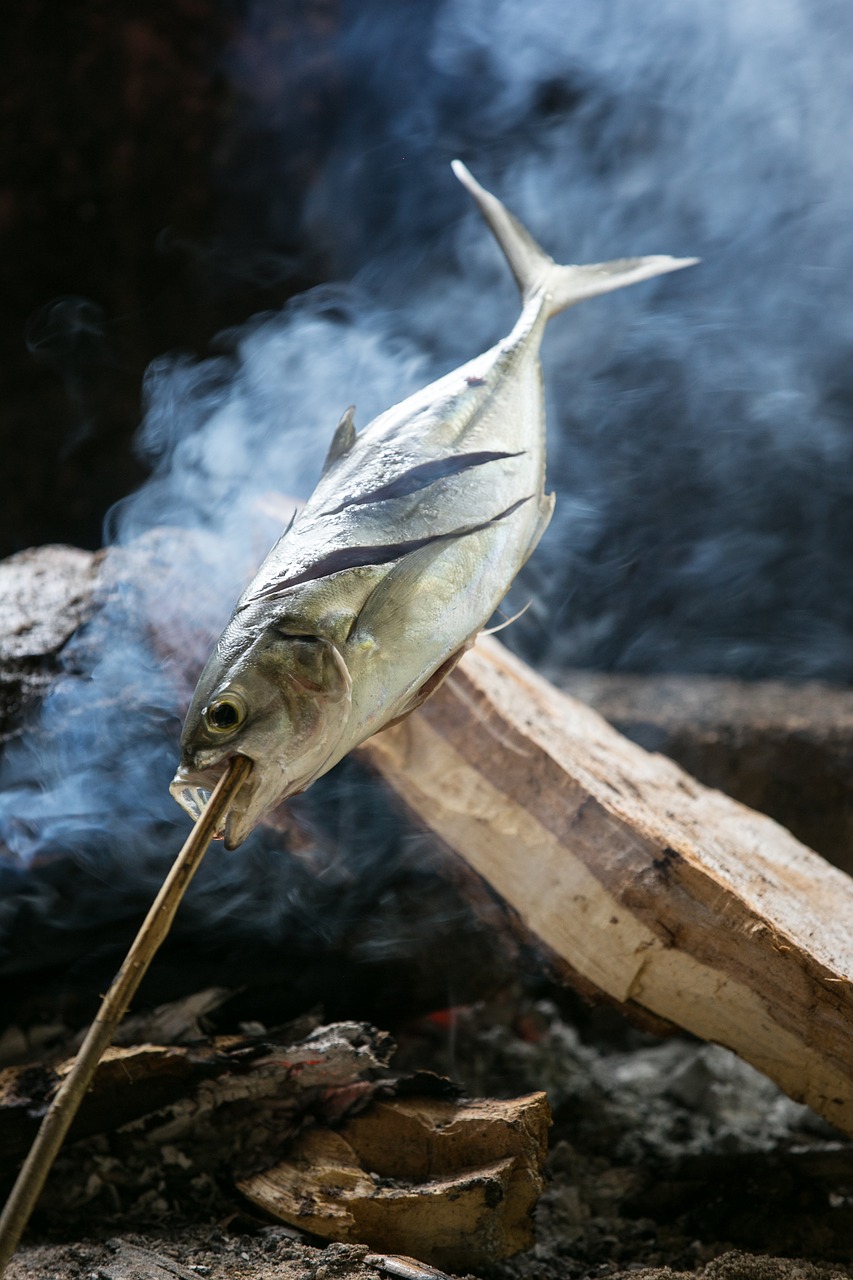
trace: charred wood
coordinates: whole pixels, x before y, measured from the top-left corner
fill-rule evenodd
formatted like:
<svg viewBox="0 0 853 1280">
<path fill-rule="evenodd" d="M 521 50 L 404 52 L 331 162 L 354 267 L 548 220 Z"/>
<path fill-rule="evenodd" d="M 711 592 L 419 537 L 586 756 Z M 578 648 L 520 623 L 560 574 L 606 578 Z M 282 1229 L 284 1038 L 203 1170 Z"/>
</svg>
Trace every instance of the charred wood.
<svg viewBox="0 0 853 1280">
<path fill-rule="evenodd" d="M 301 1039 L 290 1041 L 268 1036 L 207 1038 L 190 1045 L 141 1044 L 108 1049 L 98 1067 L 90 1089 L 71 1130 L 71 1140 L 118 1129 L 144 1117 L 157 1116 L 138 1136 L 140 1145 L 190 1139 L 196 1149 L 220 1147 L 215 1159 L 238 1161 L 230 1134 L 230 1119 L 237 1110 L 256 1138 L 259 1121 L 247 1122 L 251 1112 L 266 1115 L 265 1138 L 238 1158 L 259 1161 L 270 1142 L 274 1146 L 322 1093 L 328 1114 L 337 1114 L 338 1102 L 332 1096 L 335 1090 L 345 1090 L 339 1101 L 344 1110 L 360 1094 L 359 1079 L 387 1065 L 393 1046 L 388 1036 L 363 1024 L 343 1023 L 316 1028 Z M 52 1066 L 38 1063 L 6 1068 L 0 1073 L 0 1173 L 9 1172 L 31 1144 L 41 1118 L 71 1065 L 70 1060 Z"/>
<path fill-rule="evenodd" d="M 280 1036 L 202 1039 L 190 1046 L 145 1044 L 107 1050 L 72 1136 L 89 1138 L 67 1153 L 75 1168 L 74 1178 L 58 1169 L 47 1188 L 41 1212 L 56 1222 L 75 1215 L 105 1192 L 113 1197 L 113 1211 L 121 1196 L 145 1202 L 153 1171 L 179 1201 L 211 1177 L 234 1187 L 262 1214 L 328 1240 L 365 1245 L 394 1254 L 388 1274 L 432 1275 L 415 1257 L 462 1270 L 514 1254 L 532 1243 L 532 1211 L 541 1190 L 550 1112 L 543 1092 L 512 1100 L 483 1099 L 461 1104 L 451 1083 L 427 1073 L 397 1079 L 385 1071 L 393 1046 L 388 1036 L 357 1023 L 319 1027 L 294 1042 Z M 0 1178 L 9 1172 L 69 1064 L 53 1068 L 29 1065 L 6 1069 L 0 1078 Z M 114 1277 L 184 1275 L 183 1268 L 165 1256 L 122 1243 L 105 1274 Z"/>
</svg>

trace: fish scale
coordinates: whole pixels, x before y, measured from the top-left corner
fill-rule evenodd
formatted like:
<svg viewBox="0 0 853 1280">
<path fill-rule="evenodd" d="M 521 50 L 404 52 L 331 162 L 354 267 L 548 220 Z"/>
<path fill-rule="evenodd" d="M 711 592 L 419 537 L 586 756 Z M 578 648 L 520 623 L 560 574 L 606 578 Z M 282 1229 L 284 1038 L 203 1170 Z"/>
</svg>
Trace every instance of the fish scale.
<svg viewBox="0 0 853 1280">
<path fill-rule="evenodd" d="M 545 494 L 545 412 L 539 349 L 547 320 L 575 302 L 690 265 L 695 260 L 656 256 L 583 266 L 556 265 L 494 195 L 484 190 L 458 161 L 453 170 L 472 196 L 504 252 L 520 288 L 524 306 L 512 331 L 495 346 L 381 414 L 359 433 L 348 409 L 334 435 L 321 479 L 306 504 L 276 544 L 241 597 L 198 683 L 183 729 L 181 762 L 170 791 L 194 818 L 232 755 L 246 755 L 254 766 L 225 820 L 224 839 L 230 849 L 241 843 L 266 813 L 287 797 L 303 790 L 374 732 L 407 714 L 434 690 L 487 622 L 548 525 L 554 500 Z"/>
</svg>

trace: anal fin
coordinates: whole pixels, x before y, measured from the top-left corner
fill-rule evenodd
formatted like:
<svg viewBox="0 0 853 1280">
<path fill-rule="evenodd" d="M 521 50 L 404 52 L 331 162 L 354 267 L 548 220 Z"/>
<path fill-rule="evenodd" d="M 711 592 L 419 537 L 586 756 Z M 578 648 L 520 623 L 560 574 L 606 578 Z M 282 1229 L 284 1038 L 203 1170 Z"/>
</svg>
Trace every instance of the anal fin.
<svg viewBox="0 0 853 1280">
<path fill-rule="evenodd" d="M 322 470 L 322 475 L 326 474 L 331 467 L 351 449 L 356 440 L 356 433 L 354 422 L 355 406 L 349 406 L 342 416 L 334 433 Z"/>
</svg>

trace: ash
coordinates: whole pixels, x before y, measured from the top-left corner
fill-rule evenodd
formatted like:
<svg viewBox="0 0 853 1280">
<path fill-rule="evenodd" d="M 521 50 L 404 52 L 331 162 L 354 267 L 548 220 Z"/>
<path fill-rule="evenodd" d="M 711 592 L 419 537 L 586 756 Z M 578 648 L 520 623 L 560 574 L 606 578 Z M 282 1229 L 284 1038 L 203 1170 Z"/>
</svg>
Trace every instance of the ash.
<svg viewBox="0 0 853 1280">
<path fill-rule="evenodd" d="M 473 1093 L 511 1094 L 545 1088 L 553 1111 L 547 1186 L 537 1209 L 535 1249 L 492 1268 L 495 1280 L 566 1279 L 657 1265 L 692 1271 L 735 1247 L 761 1253 L 840 1261 L 849 1258 L 853 1236 L 853 1145 L 814 1113 L 786 1097 L 765 1077 L 721 1047 L 679 1036 L 663 1041 L 632 1028 L 608 1010 L 587 1011 L 560 992 L 557 1003 L 551 999 L 460 1012 L 452 1032 L 435 1052 L 465 1089 Z M 404 1041 L 397 1065 L 411 1050 Z"/>
<path fill-rule="evenodd" d="M 394 1073 L 428 1069 L 451 1076 L 469 1094 L 508 1096 L 546 1088 L 554 1114 L 547 1186 L 537 1210 L 535 1248 L 482 1272 L 484 1280 L 553 1280 L 629 1273 L 652 1279 L 654 1267 L 703 1275 L 709 1280 L 823 1280 L 852 1274 L 844 1264 L 853 1250 L 853 1144 L 724 1049 L 678 1036 L 663 1042 L 634 1029 L 606 1010 L 589 1011 L 566 992 L 550 989 L 544 999 L 514 990 L 492 1002 L 417 1019 L 399 1028 Z M 335 1244 L 322 1249 L 296 1231 L 262 1222 L 231 1189 L 226 1170 L 200 1167 L 180 1144 L 140 1154 L 121 1132 L 78 1143 L 60 1159 L 37 1228 L 41 1238 L 14 1262 L 9 1280 L 74 1280 L 78 1277 L 207 1276 L 214 1280 L 278 1277 L 379 1277 L 365 1249 Z"/>
</svg>

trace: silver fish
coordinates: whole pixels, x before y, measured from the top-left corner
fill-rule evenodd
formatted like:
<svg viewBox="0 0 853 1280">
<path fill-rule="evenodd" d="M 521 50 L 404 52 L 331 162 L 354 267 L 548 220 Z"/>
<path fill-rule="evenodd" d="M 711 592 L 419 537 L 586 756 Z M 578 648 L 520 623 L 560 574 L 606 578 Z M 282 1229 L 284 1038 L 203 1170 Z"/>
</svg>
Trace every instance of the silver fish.
<svg viewBox="0 0 853 1280">
<path fill-rule="evenodd" d="M 456 160 L 453 171 L 473 197 L 507 259 L 522 294 L 522 311 L 510 334 L 491 349 L 383 413 L 357 435 L 350 408 L 337 426 L 319 484 L 244 591 L 199 680 L 183 729 L 181 763 L 170 789 L 175 799 L 196 818 L 229 757 L 239 752 L 255 763 L 224 825 L 226 847 L 239 846 L 263 816 L 285 798 L 303 790 L 363 740 L 417 707 L 441 682 L 489 619 L 550 522 L 554 498 L 545 494 L 545 419 L 539 349 L 545 325 L 552 316 L 581 300 L 690 265 L 696 260 L 654 256 L 581 266 L 555 264 L 510 213 Z"/>
</svg>

